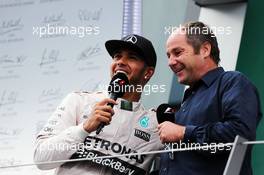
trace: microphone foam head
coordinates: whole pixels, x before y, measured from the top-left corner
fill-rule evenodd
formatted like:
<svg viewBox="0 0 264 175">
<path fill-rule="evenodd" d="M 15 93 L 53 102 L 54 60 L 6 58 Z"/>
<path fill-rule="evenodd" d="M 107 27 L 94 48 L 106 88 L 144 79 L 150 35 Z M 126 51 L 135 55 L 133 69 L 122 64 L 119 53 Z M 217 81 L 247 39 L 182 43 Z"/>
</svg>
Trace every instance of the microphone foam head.
<svg viewBox="0 0 264 175">
<path fill-rule="evenodd" d="M 175 121 L 175 116 L 174 118 L 175 113 L 175 110 L 171 105 L 167 104 L 162 104 L 158 106 L 156 114 L 157 120 L 159 124 L 165 121 L 169 121 L 174 123 Z"/>
<path fill-rule="evenodd" d="M 120 72 L 116 74 L 115 74 L 110 82 L 109 86 L 108 87 L 108 93 L 114 93 L 117 97 L 121 97 L 125 94 L 126 90 L 126 86 L 129 85 L 129 81 L 126 75 L 127 74 L 125 74 L 121 72 Z"/>
</svg>

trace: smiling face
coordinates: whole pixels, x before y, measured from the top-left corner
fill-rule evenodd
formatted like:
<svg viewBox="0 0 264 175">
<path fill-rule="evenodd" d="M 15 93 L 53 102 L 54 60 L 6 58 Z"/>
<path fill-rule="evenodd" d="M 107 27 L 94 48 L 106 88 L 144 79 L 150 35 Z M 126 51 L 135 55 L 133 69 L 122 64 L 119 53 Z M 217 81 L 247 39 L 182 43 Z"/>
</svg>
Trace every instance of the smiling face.
<svg viewBox="0 0 264 175">
<path fill-rule="evenodd" d="M 144 86 L 153 74 L 154 72 L 154 68 L 152 67 L 147 66 L 145 63 L 136 52 L 129 50 L 121 50 L 116 52 L 113 56 L 113 61 L 110 68 L 111 76 L 111 77 L 118 72 L 122 72 L 126 74 L 131 85 L 140 85 Z"/>
<path fill-rule="evenodd" d="M 210 47 L 208 51 L 208 47 L 209 46 L 201 47 L 199 53 L 195 54 L 194 51 L 193 47 L 189 44 L 187 43 L 186 36 L 182 31 L 180 31 L 173 33 L 168 39 L 166 45 L 169 66 L 172 70 L 177 76 L 178 78 L 178 82 L 183 84 L 190 85 L 194 84 L 197 81 L 209 70 L 207 66 L 210 59 L 205 59 L 209 57 L 208 52 L 209 52 L 210 55 Z"/>
</svg>

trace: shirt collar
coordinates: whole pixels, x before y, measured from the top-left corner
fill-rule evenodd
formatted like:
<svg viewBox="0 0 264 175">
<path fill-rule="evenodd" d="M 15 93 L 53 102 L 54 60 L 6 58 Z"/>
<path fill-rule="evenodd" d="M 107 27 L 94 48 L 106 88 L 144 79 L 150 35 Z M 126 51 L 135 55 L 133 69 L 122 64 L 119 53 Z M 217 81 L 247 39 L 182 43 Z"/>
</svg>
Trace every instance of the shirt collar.
<svg viewBox="0 0 264 175">
<path fill-rule="evenodd" d="M 206 73 L 201 79 L 208 88 L 214 81 L 215 80 L 216 80 L 218 76 L 224 72 L 224 69 L 222 67 L 218 67 Z"/>
<path fill-rule="evenodd" d="M 137 101 L 139 102 L 131 102 L 132 104 L 132 111 L 134 111 L 134 112 L 138 110 L 144 106 L 141 105 L 141 101 Z M 121 108 L 121 101 L 127 101 L 127 100 L 120 98 L 119 98 L 115 101 L 118 103 L 117 106 L 120 110 Z"/>
<path fill-rule="evenodd" d="M 137 101 L 139 102 L 132 102 L 132 111 L 135 111 L 133 112 L 140 110 L 138 109 L 143 109 L 144 111 L 144 108 L 141 102 L 141 100 Z M 117 108 L 121 109 L 121 101 L 128 101 L 122 98 L 119 98 L 115 101 L 119 104 L 116 105 Z M 103 94 L 107 97 L 109 97 L 109 95 L 107 91 L 103 91 Z"/>
</svg>

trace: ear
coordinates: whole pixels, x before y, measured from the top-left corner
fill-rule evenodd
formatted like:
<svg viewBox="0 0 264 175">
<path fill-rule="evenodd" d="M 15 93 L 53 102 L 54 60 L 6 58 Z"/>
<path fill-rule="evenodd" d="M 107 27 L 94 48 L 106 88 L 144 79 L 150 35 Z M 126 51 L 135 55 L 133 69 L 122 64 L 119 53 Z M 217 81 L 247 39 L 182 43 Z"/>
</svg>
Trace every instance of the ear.
<svg viewBox="0 0 264 175">
<path fill-rule="evenodd" d="M 210 56 L 211 50 L 211 44 L 209 42 L 205 42 L 201 45 L 200 52 L 200 53 L 203 57 L 204 58 L 208 58 Z"/>
<path fill-rule="evenodd" d="M 152 76 L 154 73 L 154 69 L 155 71 L 154 67 L 147 67 L 144 74 L 144 79 L 148 81 Z"/>
</svg>

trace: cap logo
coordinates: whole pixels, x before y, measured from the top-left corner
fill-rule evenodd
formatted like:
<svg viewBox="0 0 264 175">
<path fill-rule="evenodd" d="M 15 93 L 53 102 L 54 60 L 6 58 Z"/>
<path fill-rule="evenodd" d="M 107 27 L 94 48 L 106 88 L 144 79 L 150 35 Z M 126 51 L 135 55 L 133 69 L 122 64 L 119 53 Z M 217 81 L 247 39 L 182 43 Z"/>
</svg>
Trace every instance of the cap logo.
<svg viewBox="0 0 264 175">
<path fill-rule="evenodd" d="M 132 35 L 133 36 L 128 36 L 125 40 L 125 41 L 130 42 L 134 44 L 138 41 L 137 40 L 136 36 Z"/>
</svg>

